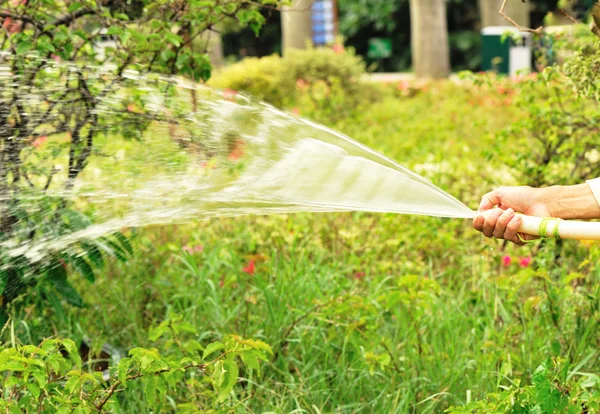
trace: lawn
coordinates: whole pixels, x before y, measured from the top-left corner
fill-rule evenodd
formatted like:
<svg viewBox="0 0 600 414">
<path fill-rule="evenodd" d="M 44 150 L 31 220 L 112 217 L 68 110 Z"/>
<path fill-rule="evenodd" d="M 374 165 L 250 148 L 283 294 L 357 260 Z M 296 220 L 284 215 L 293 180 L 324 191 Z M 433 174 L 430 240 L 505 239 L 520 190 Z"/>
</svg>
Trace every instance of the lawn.
<svg viewBox="0 0 600 414">
<path fill-rule="evenodd" d="M 386 214 L 347 213 L 241 217 L 129 230 L 135 252 L 127 262 L 114 261 L 97 273 L 95 284 L 76 278 L 87 306 L 80 309 L 66 306 L 64 312 L 26 310 L 16 317 L 2 335 L 6 342 L 37 343 L 47 335 L 88 340 L 97 348 L 106 342 L 125 352 L 135 347 L 167 349 L 174 344 L 166 339 L 149 340 L 149 330 L 176 314 L 196 328 L 198 341 L 206 344 L 230 334 L 261 340 L 270 345 L 273 353 L 260 372 L 243 372 L 230 397 L 216 406 L 209 392 L 193 392 L 189 379 L 170 392 L 162 407 L 168 412 L 183 403 L 203 412 L 388 413 L 436 413 L 500 391 L 519 380 L 528 385 L 536 368 L 550 357 L 560 355 L 576 364 L 598 348 L 596 337 L 600 274 L 595 265 L 600 254 L 597 244 L 544 242 L 518 248 L 482 238 L 467 221 Z M 522 117 L 505 90 L 446 82 L 423 85 L 414 96 L 386 95 L 377 102 L 329 125 L 425 176 L 475 209 L 481 195 L 498 185 L 515 183 L 510 171 L 494 157 L 496 133 Z M 141 388 L 133 384 L 116 395 L 113 412 L 147 412 Z M 599 369 L 599 363 L 592 357 L 581 370 Z"/>
</svg>

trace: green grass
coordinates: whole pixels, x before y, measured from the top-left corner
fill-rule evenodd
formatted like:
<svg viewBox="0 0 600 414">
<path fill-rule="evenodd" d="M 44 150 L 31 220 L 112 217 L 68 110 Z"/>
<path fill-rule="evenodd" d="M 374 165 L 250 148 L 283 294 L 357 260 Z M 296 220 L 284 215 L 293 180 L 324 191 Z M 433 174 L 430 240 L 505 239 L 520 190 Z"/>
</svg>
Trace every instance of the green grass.
<svg viewBox="0 0 600 414">
<path fill-rule="evenodd" d="M 483 239 L 465 221 L 422 217 L 356 213 L 352 214 L 315 214 L 211 220 L 185 225 L 139 229 L 134 236 L 135 255 L 128 263 L 112 263 L 92 284 L 77 282 L 89 307 L 61 315 L 31 311 L 13 323 L 17 340 L 36 343 L 43 335 L 92 339 L 97 347 L 106 341 L 124 350 L 134 347 L 165 347 L 148 339 L 148 330 L 176 312 L 197 328 L 206 343 L 233 333 L 267 342 L 276 353 L 264 366 L 261 377 L 248 377 L 238 382 L 235 398 L 218 407 L 197 407 L 201 411 L 322 413 L 326 412 L 435 413 L 466 402 L 468 393 L 477 400 L 518 378 L 528 383 L 535 368 L 556 351 L 577 363 L 598 346 L 596 337 L 600 274 L 595 266 L 600 252 L 596 244 L 566 243 L 558 260 L 554 243 L 516 248 Z M 505 169 L 486 156 L 493 145 L 493 133 L 514 121 L 520 114 L 491 91 L 455 86 L 445 82 L 411 98 L 388 98 L 333 126 L 421 173 L 475 208 L 480 194 L 507 180 Z M 131 386 L 118 396 L 118 412 L 146 412 L 140 389 Z M 502 255 L 513 255 L 513 259 L 534 254 L 532 266 L 501 266 Z M 183 385 L 170 396 L 176 403 L 195 399 Z M 257 264 L 253 275 L 242 270 L 252 258 Z M 203 251 L 188 255 L 183 246 L 203 246 Z M 592 372 L 600 366 L 593 358 L 584 368 Z"/>
</svg>

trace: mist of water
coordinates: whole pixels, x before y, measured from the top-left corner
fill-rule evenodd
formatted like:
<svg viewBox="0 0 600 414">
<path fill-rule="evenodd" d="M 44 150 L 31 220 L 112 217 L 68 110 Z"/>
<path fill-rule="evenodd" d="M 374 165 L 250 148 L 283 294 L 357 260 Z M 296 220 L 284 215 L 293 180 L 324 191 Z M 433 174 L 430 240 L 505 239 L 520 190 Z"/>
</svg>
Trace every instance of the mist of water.
<svg viewBox="0 0 600 414">
<path fill-rule="evenodd" d="M 124 81 L 107 80 L 100 67 L 98 78 L 111 85 L 110 91 L 103 95 L 94 110 L 103 130 L 94 135 L 93 150 L 81 172 L 74 178 L 70 177 L 68 143 L 74 138 L 59 134 L 45 138 L 43 125 L 61 121 L 60 114 L 47 115 L 48 102 L 36 104 L 41 98 L 34 88 L 23 93 L 36 112 L 48 118 L 37 123 L 34 145 L 22 152 L 21 162 L 29 166 L 29 190 L 18 193 L 20 207 L 36 212 L 42 200 L 66 200 L 89 217 L 89 224 L 83 229 L 65 234 L 46 233 L 36 238 L 6 237 L 1 246 L 12 256 L 24 256 L 31 261 L 38 261 L 51 251 L 61 251 L 78 241 L 96 238 L 126 227 L 173 223 L 212 217 L 301 212 L 340 212 L 359 211 L 467 218 L 474 216 L 472 210 L 424 178 L 334 130 L 231 92 L 222 93 L 173 78 L 142 76 L 133 72 L 126 74 Z M 0 70 L 3 89 L 10 87 L 14 80 L 9 72 Z M 15 194 L 0 186 L 0 201 L 9 202 Z M 127 126 L 126 136 L 134 135 L 128 139 L 119 137 Z M 122 125 L 106 128 L 111 122 Z"/>
</svg>

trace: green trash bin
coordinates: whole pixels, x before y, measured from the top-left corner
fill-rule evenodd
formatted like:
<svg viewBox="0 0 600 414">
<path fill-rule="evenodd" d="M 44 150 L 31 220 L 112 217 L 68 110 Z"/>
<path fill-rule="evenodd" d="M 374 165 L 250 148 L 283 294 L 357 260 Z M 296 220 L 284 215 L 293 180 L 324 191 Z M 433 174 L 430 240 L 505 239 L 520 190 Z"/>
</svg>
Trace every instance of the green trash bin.
<svg viewBox="0 0 600 414">
<path fill-rule="evenodd" d="M 508 26 L 492 26 L 483 28 L 481 32 L 482 40 L 482 71 L 493 71 L 513 77 L 522 72 L 527 72 L 532 70 L 532 38 L 531 33 L 527 33 L 519 32 L 516 28 Z M 504 36 L 510 32 L 510 36 Z"/>
</svg>

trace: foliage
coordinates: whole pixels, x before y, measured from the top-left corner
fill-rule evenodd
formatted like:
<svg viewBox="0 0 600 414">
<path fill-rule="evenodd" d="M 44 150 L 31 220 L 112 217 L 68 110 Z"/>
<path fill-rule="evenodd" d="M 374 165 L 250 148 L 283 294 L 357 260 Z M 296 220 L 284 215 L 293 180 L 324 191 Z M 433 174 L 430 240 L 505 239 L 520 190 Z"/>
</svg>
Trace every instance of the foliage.
<svg viewBox="0 0 600 414">
<path fill-rule="evenodd" d="M 91 289 L 84 280 L 72 279 L 88 306 L 80 309 L 67 308 L 64 318 L 51 308 L 17 310 L 2 337 L 7 348 L 12 342 L 38 344 L 43 337 L 71 338 L 78 344 L 83 335 L 96 350 L 107 342 L 119 349 L 156 348 L 164 358 L 176 349 L 166 345 L 169 333 L 154 342 L 147 334 L 175 313 L 196 329 L 203 347 L 232 334 L 269 343 L 274 353 L 261 366 L 261 377 L 240 367 L 240 378 L 229 399 L 217 406 L 214 388 L 198 388 L 192 396 L 184 379 L 168 390 L 165 400 L 179 403 L 202 398 L 198 411 L 271 412 L 313 411 L 328 412 L 439 412 L 462 401 L 469 388 L 476 400 L 497 389 L 498 364 L 510 351 L 515 370 L 527 375 L 546 358 L 546 351 L 557 335 L 539 278 L 519 284 L 521 265 L 506 268 L 499 266 L 501 255 L 528 256 L 531 248 L 501 251 L 496 242 L 483 243 L 467 221 L 380 214 L 298 214 L 286 216 L 226 218 L 187 224 L 140 229 L 131 242 L 135 254 L 125 262 L 110 260 Z M 333 118 L 328 125 L 403 163 L 475 208 L 480 194 L 500 182 L 503 165 L 485 161 L 483 154 L 493 143 L 492 132 L 522 116 L 496 89 L 471 88 L 449 82 L 415 84 L 391 83 L 381 100 L 352 113 L 350 118 Z M 590 300 L 579 303 L 571 285 L 566 283 L 555 306 L 570 313 L 561 322 L 571 325 L 593 305 L 597 276 L 594 265 L 582 268 Z M 114 412 L 150 412 L 142 384 L 134 380 L 113 399 Z M 595 346 L 594 337 L 572 329 L 566 334 L 577 343 L 573 358 Z M 588 254 L 575 248 L 564 260 L 566 270 L 575 268 Z M 540 254 L 532 260 L 543 268 L 559 267 Z M 581 323 L 593 329 L 593 315 Z M 134 142 L 114 141 L 117 146 L 138 145 Z M 525 303 L 538 303 L 531 309 L 521 309 Z M 175 410 L 171 404 L 162 411 Z"/>
<path fill-rule="evenodd" d="M 241 0 L 211 1 L 156 1 L 136 0 L 128 2 L 101 1 L 2 1 L 0 8 L 3 28 L 0 32 L 1 63 L 7 70 L 1 78 L 0 118 L 0 243 L 24 243 L 80 230 L 90 224 L 89 219 L 78 215 L 57 187 L 70 191 L 80 173 L 96 153 L 95 142 L 101 134 L 139 139 L 151 120 L 123 107 L 113 112 L 103 112 L 99 109 L 108 97 L 118 93 L 116 89 L 131 81 L 131 69 L 169 74 L 177 73 L 199 81 L 210 78 L 210 64 L 203 50 L 194 50 L 189 44 L 199 35 L 221 21 L 231 18 L 258 31 L 264 19 L 257 9 L 264 4 L 277 5 L 277 1 L 263 0 L 258 2 Z M 123 247 L 101 249 L 92 243 L 79 246 L 81 252 L 75 257 L 55 256 L 53 261 L 42 264 L 30 263 L 22 257 L 9 257 L 0 249 L 0 270 L 3 312 L 9 303 L 41 280 L 59 289 L 72 304 L 81 304 L 63 275 L 57 276 L 56 269 L 73 265 L 91 280 L 89 268 L 104 260 L 96 258 L 105 253 L 123 257 Z M 69 158 L 67 171 L 56 171 L 52 161 L 65 155 Z M 50 137 L 60 144 L 52 144 L 49 151 L 36 151 Z M 136 104 L 139 99 L 135 91 L 129 98 Z M 56 65 L 54 60 L 70 64 Z"/>
<path fill-rule="evenodd" d="M 376 31 L 389 32 L 393 31 L 396 27 L 396 21 L 391 17 L 398 9 L 402 3 L 406 4 L 407 1 L 392 2 L 383 0 L 376 1 L 356 0 L 341 0 L 338 5 L 343 17 L 340 22 L 340 31 L 346 36 L 352 36 L 356 35 L 360 28 L 365 25 L 372 25 Z"/>
<path fill-rule="evenodd" d="M 366 71 L 365 65 L 361 58 L 357 57 L 352 50 L 341 51 L 328 48 L 312 48 L 307 50 L 293 50 L 283 58 L 275 55 L 264 58 L 248 58 L 238 63 L 231 65 L 216 73 L 209 84 L 218 88 L 244 92 L 279 107 L 302 107 L 307 115 L 311 115 L 318 120 L 327 120 L 338 119 L 347 115 L 361 105 L 368 104 L 381 96 L 377 86 L 362 83 L 361 79 Z"/>
<path fill-rule="evenodd" d="M 480 76 L 466 75 L 478 84 L 497 89 L 514 99 L 516 105 L 527 116 L 518 122 L 508 125 L 498 136 L 497 147 L 489 157 L 497 157 L 515 171 L 517 181 L 525 185 L 538 186 L 578 183 L 600 175 L 598 146 L 599 134 L 597 124 L 600 120 L 600 96 L 597 91 L 598 84 L 597 75 L 599 42 L 586 28 L 584 32 L 576 27 L 572 35 L 557 34 L 552 43 L 558 51 L 575 51 L 562 65 L 546 67 L 541 73 L 523 77 L 515 84 L 489 74 Z M 503 151 L 510 146 L 514 147 L 515 151 Z"/>
<path fill-rule="evenodd" d="M 548 359 L 533 372 L 531 385 L 521 386 L 519 380 L 515 380 L 509 387 L 501 392 L 488 394 L 485 399 L 472 402 L 462 407 L 451 408 L 446 412 L 455 414 L 476 413 L 568 413 L 597 412 L 600 408 L 600 378 L 596 374 L 577 371 L 594 356 L 595 352 L 590 354 L 572 371 L 569 363 L 563 359 L 557 358 Z"/>
<path fill-rule="evenodd" d="M 260 100 L 268 102 L 279 107 L 283 106 L 293 91 L 295 86 L 295 79 L 288 77 L 286 72 L 283 69 L 282 60 L 277 54 L 272 56 L 261 58 L 246 58 L 242 62 L 231 65 L 214 74 L 209 84 L 218 88 L 245 92 Z"/>
<path fill-rule="evenodd" d="M 237 336 L 230 336 L 204 346 L 200 342 L 195 328 L 176 315 L 172 316 L 149 332 L 150 341 L 162 340 L 163 353 L 154 348 L 133 348 L 104 377 L 103 372 L 94 369 L 93 361 L 83 361 L 76 345 L 72 340 L 46 339 L 37 346 L 29 345 L 20 345 L 4 348 L 0 353 L 0 369 L 4 374 L 0 380 L 3 398 L 0 402 L 0 409 L 7 412 L 38 412 L 59 413 L 68 412 L 85 413 L 111 411 L 118 407 L 117 395 L 125 389 L 133 387 L 140 390 L 149 409 L 161 411 L 169 405 L 165 397 L 181 383 L 186 383 L 189 394 L 187 399 L 174 402 L 180 412 L 193 412 L 197 409 L 221 405 L 228 399 L 238 381 L 241 369 L 260 376 L 260 361 L 266 361 L 272 352 L 268 345 L 260 341 L 244 339 Z M 214 391 L 205 394 L 204 390 Z"/>
</svg>

